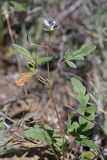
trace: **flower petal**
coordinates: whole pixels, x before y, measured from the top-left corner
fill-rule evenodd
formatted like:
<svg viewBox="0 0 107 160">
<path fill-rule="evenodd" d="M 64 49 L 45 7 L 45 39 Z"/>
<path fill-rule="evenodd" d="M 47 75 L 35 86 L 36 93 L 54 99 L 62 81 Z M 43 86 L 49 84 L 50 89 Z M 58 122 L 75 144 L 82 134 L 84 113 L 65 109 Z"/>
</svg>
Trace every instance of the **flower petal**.
<svg viewBox="0 0 107 160">
<path fill-rule="evenodd" d="M 18 80 L 16 80 L 16 85 L 21 86 L 25 85 L 25 84 L 29 79 L 30 78 L 32 77 L 34 73 L 32 72 L 28 72 L 24 73 L 20 76 Z"/>
<path fill-rule="evenodd" d="M 48 21 L 49 20 L 44 19 L 44 21 L 43 21 L 45 26 L 48 27 L 50 27 L 50 25 Z"/>
</svg>

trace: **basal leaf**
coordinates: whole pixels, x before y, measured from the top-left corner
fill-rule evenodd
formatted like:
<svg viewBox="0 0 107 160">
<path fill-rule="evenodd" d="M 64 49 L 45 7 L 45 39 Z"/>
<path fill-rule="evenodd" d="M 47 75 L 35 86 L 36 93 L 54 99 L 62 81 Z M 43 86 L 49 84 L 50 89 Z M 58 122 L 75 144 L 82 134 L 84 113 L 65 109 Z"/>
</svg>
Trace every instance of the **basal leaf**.
<svg viewBox="0 0 107 160">
<path fill-rule="evenodd" d="M 94 160 L 97 155 L 98 155 L 98 151 L 96 150 L 92 150 L 94 151 L 88 151 L 82 152 L 81 156 L 80 157 L 84 160 Z"/>
<path fill-rule="evenodd" d="M 78 128 L 79 128 L 79 126 L 78 122 L 74 122 L 69 126 L 68 131 L 69 133 L 74 132 L 76 133 Z"/>
<path fill-rule="evenodd" d="M 87 121 L 88 117 L 84 118 L 81 116 L 79 118 L 79 123 L 81 129 L 82 129 L 82 133 L 83 132 L 87 131 L 93 128 L 94 126 L 94 124 L 88 120 Z M 82 127 L 84 125 L 83 129 Z M 86 118 L 87 118 L 87 119 L 86 120 Z"/>
<path fill-rule="evenodd" d="M 92 149 L 97 149 L 97 145 L 91 140 L 87 139 L 82 139 L 80 143 L 83 145 L 88 147 Z"/>
<path fill-rule="evenodd" d="M 61 154 L 65 152 L 66 150 L 66 144 L 67 144 L 65 139 L 64 139 L 59 135 L 55 133 L 54 133 L 52 137 L 52 141 L 53 143 L 52 144 L 55 150 Z"/>
<path fill-rule="evenodd" d="M 25 56 L 29 59 L 32 60 L 32 55 L 29 53 L 31 52 L 29 52 L 24 48 L 18 45 L 14 44 L 13 43 L 13 47 L 21 54 Z"/>
<path fill-rule="evenodd" d="M 51 139 L 47 132 L 42 128 L 41 128 L 37 125 L 33 126 L 35 127 L 29 127 L 26 131 L 25 129 L 24 134 L 26 137 L 30 137 L 30 138 L 38 140 L 48 142 L 46 143 L 51 144 Z"/>
<path fill-rule="evenodd" d="M 56 141 L 56 144 L 61 147 L 63 144 L 64 139 L 59 135 L 55 133 L 54 133 L 52 138 L 53 138 L 54 141 Z"/>
</svg>

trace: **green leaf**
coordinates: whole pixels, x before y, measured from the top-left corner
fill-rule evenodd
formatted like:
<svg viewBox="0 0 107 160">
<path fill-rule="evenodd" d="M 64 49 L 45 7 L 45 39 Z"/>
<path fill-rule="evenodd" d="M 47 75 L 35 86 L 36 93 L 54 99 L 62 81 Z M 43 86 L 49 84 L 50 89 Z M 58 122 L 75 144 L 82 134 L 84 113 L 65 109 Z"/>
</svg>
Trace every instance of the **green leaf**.
<svg viewBox="0 0 107 160">
<path fill-rule="evenodd" d="M 57 145 L 61 147 L 63 145 L 63 141 L 64 141 L 62 137 L 61 139 L 61 136 L 55 133 L 54 134 L 52 138 L 54 138 L 54 140 L 55 140 Z"/>
<path fill-rule="evenodd" d="M 56 151 L 60 152 L 60 155 L 62 151 L 63 153 L 63 149 L 64 149 L 66 144 L 66 140 L 65 140 L 59 135 L 55 133 L 54 133 L 52 137 L 52 142 L 54 143 L 52 143 Z"/>
<path fill-rule="evenodd" d="M 80 107 L 78 108 L 78 112 L 82 114 L 87 113 L 89 113 L 88 116 L 89 119 L 92 120 L 94 119 L 96 111 L 97 111 L 97 106 L 96 105 L 92 105 L 90 106 L 86 107 L 88 106 L 84 107 Z M 87 116 L 87 115 L 86 114 L 86 116 Z M 93 115 L 94 115 L 94 116 L 93 117 Z"/>
<path fill-rule="evenodd" d="M 85 116 L 90 120 L 94 120 L 95 118 L 95 116 L 97 108 L 95 105 L 93 105 L 88 107 L 87 107 L 86 111 L 84 115 Z"/>
<path fill-rule="evenodd" d="M 54 131 L 53 128 L 46 124 L 44 125 L 44 129 L 45 129 L 49 131 Z"/>
<path fill-rule="evenodd" d="M 30 137 L 30 138 L 38 140 L 47 142 L 49 144 L 53 143 L 51 141 L 51 139 L 48 133 L 42 128 L 41 128 L 37 125 L 33 126 L 35 127 L 29 127 L 26 131 L 25 129 L 24 134 L 26 137 Z"/>
<path fill-rule="evenodd" d="M 92 149 L 97 149 L 97 145 L 91 140 L 87 139 L 82 139 L 80 143 L 83 145 L 88 147 Z"/>
<path fill-rule="evenodd" d="M 86 91 L 86 89 L 81 82 L 81 81 L 73 77 L 71 78 L 71 82 L 73 86 L 74 91 L 78 94 L 82 94 L 85 95 Z"/>
<path fill-rule="evenodd" d="M 79 101 L 82 106 L 86 106 L 88 102 L 89 98 L 88 93 L 86 96 L 86 89 L 83 85 L 81 81 L 73 77 L 72 79 L 71 77 L 71 82 L 74 90 L 76 93 L 76 94 L 75 98 Z"/>
<path fill-rule="evenodd" d="M 37 64 L 41 64 L 47 62 L 48 62 L 56 58 L 56 57 L 51 56 L 48 56 L 44 57 L 38 57 L 37 62 Z"/>
<path fill-rule="evenodd" d="M 96 150 L 92 150 L 94 151 L 86 151 L 82 153 L 80 157 L 83 159 L 81 160 L 94 160 L 97 155 L 98 155 L 98 151 Z"/>
<path fill-rule="evenodd" d="M 10 1 L 13 6 L 14 6 L 14 10 L 18 12 L 25 11 L 26 11 L 27 8 L 25 3 L 21 3 L 14 1 Z"/>
<path fill-rule="evenodd" d="M 31 52 L 29 52 L 24 48 L 18 45 L 14 44 L 13 43 L 13 47 L 21 54 L 25 56 L 29 59 L 32 60 L 32 55 L 29 53 Z"/>
<path fill-rule="evenodd" d="M 75 98 L 78 99 L 76 100 L 80 102 L 81 106 L 83 106 L 83 107 L 87 105 L 89 100 L 89 95 L 87 94 L 86 96 L 81 94 L 80 95 L 76 95 Z"/>
<path fill-rule="evenodd" d="M 94 113 L 95 114 L 97 110 L 97 106 L 96 105 L 92 105 L 88 107 L 87 106 L 86 112 L 90 113 Z"/>
<path fill-rule="evenodd" d="M 104 160 L 107 160 L 107 155 L 105 155 L 104 158 Z"/>
<path fill-rule="evenodd" d="M 38 59 L 39 55 L 37 55 L 34 51 L 32 54 L 31 52 L 32 58 L 34 61 Z"/>
<path fill-rule="evenodd" d="M 82 131 L 86 131 L 92 129 L 94 126 L 95 125 L 91 122 L 89 121 L 93 121 L 95 118 L 96 110 L 96 106 L 94 105 L 87 107 L 80 107 L 78 110 L 78 112 L 82 114 L 83 115 L 85 115 L 83 116 L 87 118 L 83 118 L 82 116 L 79 117 L 79 121 L 80 127 L 83 126 L 83 123 L 85 127 L 84 127 Z"/>
<path fill-rule="evenodd" d="M 73 62 L 66 60 L 68 61 L 64 61 L 67 63 L 69 67 L 73 68 L 77 68 L 77 67 Z"/>
<path fill-rule="evenodd" d="M 94 105 L 87 107 L 80 107 L 78 110 L 78 112 L 82 114 L 83 116 L 84 114 L 84 117 L 80 116 L 79 119 L 80 129 L 81 127 L 82 131 L 87 131 L 93 128 L 94 126 L 95 125 L 91 122 L 89 121 L 93 121 L 95 118 L 96 110 L 96 106 Z M 85 117 L 87 118 L 84 118 Z"/>
<path fill-rule="evenodd" d="M 82 132 L 87 131 L 93 128 L 94 126 L 94 124 L 88 120 L 86 120 L 89 118 L 87 117 L 86 116 L 87 119 L 83 118 L 81 115 L 79 118 L 79 123 L 80 127 L 82 130 Z"/>
<path fill-rule="evenodd" d="M 64 58 L 65 56 L 65 61 L 67 61 L 70 60 L 68 61 L 73 60 L 84 60 L 84 57 L 94 51 L 96 47 L 94 46 L 96 45 L 84 45 L 84 46 L 79 49 L 80 50 L 72 51 L 68 51 L 66 52 Z"/>
<path fill-rule="evenodd" d="M 78 128 L 79 128 L 79 126 L 78 122 L 74 122 L 69 126 L 68 131 L 69 133 L 74 132 L 76 133 Z"/>
</svg>

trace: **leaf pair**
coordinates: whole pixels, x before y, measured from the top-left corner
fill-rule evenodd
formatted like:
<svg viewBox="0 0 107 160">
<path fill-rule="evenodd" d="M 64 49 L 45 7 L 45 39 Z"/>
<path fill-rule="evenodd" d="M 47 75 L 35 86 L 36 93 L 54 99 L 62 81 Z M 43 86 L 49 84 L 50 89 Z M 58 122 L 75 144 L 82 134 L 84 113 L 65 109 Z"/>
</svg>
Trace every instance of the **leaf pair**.
<svg viewBox="0 0 107 160">
<path fill-rule="evenodd" d="M 43 63 L 50 61 L 56 58 L 57 57 L 49 56 L 45 56 L 41 57 L 38 55 L 34 53 L 31 54 L 29 51 L 22 47 L 18 45 L 14 44 L 13 43 L 13 47 L 21 54 L 24 55 L 27 59 L 33 63 L 40 65 Z"/>
<path fill-rule="evenodd" d="M 38 55 L 34 53 L 31 54 L 29 51 L 22 47 L 18 45 L 14 44 L 13 45 L 13 46 L 19 53 L 23 55 L 28 59 L 28 63 L 30 71 L 30 72 L 23 73 L 19 78 L 20 79 L 16 80 L 16 84 L 19 86 L 23 86 L 29 79 L 30 78 L 36 73 L 36 69 L 37 65 L 40 65 L 46 62 L 53 60 L 55 57 L 51 56 L 47 56 L 41 57 Z"/>
</svg>

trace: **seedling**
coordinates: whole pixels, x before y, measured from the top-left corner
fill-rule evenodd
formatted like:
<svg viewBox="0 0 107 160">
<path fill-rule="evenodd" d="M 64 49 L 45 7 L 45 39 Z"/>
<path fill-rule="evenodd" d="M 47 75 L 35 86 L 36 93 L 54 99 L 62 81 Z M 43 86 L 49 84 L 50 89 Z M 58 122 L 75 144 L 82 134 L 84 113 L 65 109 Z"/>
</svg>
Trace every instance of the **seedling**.
<svg viewBox="0 0 107 160">
<path fill-rule="evenodd" d="M 53 128 L 48 124 L 43 125 L 45 126 L 35 125 L 33 127 L 29 127 L 25 128 L 24 133 L 24 138 L 32 140 L 38 140 L 44 143 L 48 144 L 53 151 L 56 157 L 56 159 L 59 159 L 59 157 L 65 158 L 69 150 L 71 145 L 69 142 L 69 138 L 70 136 L 74 137 L 74 143 L 79 146 L 86 146 L 97 151 L 97 145 L 89 138 L 89 134 L 92 129 L 93 129 L 95 125 L 94 121 L 96 114 L 96 104 L 90 104 L 89 101 L 90 98 L 88 92 L 87 94 L 86 88 L 79 79 L 72 77 L 71 78 L 71 86 L 72 86 L 75 93 L 75 99 L 77 100 L 78 104 L 78 109 L 76 110 L 71 106 L 65 103 L 65 107 L 70 107 L 71 111 L 76 112 L 78 116 L 78 120 L 75 121 L 71 115 L 69 113 L 66 129 L 63 128 L 57 108 L 53 93 L 52 86 L 53 77 L 50 73 L 50 70 L 49 61 L 53 61 L 56 57 L 50 55 L 51 34 L 53 34 L 55 30 L 59 28 L 58 24 L 53 20 L 48 20 L 44 20 L 45 29 L 48 34 L 48 39 L 49 39 L 45 48 L 47 48 L 47 51 L 45 56 L 41 56 L 37 53 L 33 53 L 20 46 L 16 44 L 13 44 L 13 47 L 18 51 L 16 52 L 24 56 L 25 56 L 29 70 L 21 75 L 17 81 L 16 79 L 16 84 L 21 87 L 25 85 L 29 79 L 33 76 L 37 76 L 37 77 L 40 81 L 48 86 L 52 100 L 55 111 L 57 116 L 60 129 L 59 133 L 55 133 L 55 128 Z M 77 61 L 85 60 L 84 59 L 84 58 L 95 50 L 95 45 L 88 44 L 90 45 L 85 44 L 79 49 L 75 51 L 73 51 L 70 49 L 65 52 L 64 56 L 62 61 L 58 66 L 65 64 L 67 64 L 71 69 L 73 68 L 77 68 Z M 48 73 L 46 78 L 40 75 L 38 67 L 42 65 L 43 63 L 47 63 L 47 73 Z M 4 128 L 0 133 L 2 135 L 2 131 L 4 134 Z M 82 158 L 86 155 L 82 154 L 81 156 Z M 2 126 L 3 121 L 1 121 L 0 125 Z M 33 43 L 30 41 L 29 39 L 30 43 Z"/>
</svg>

